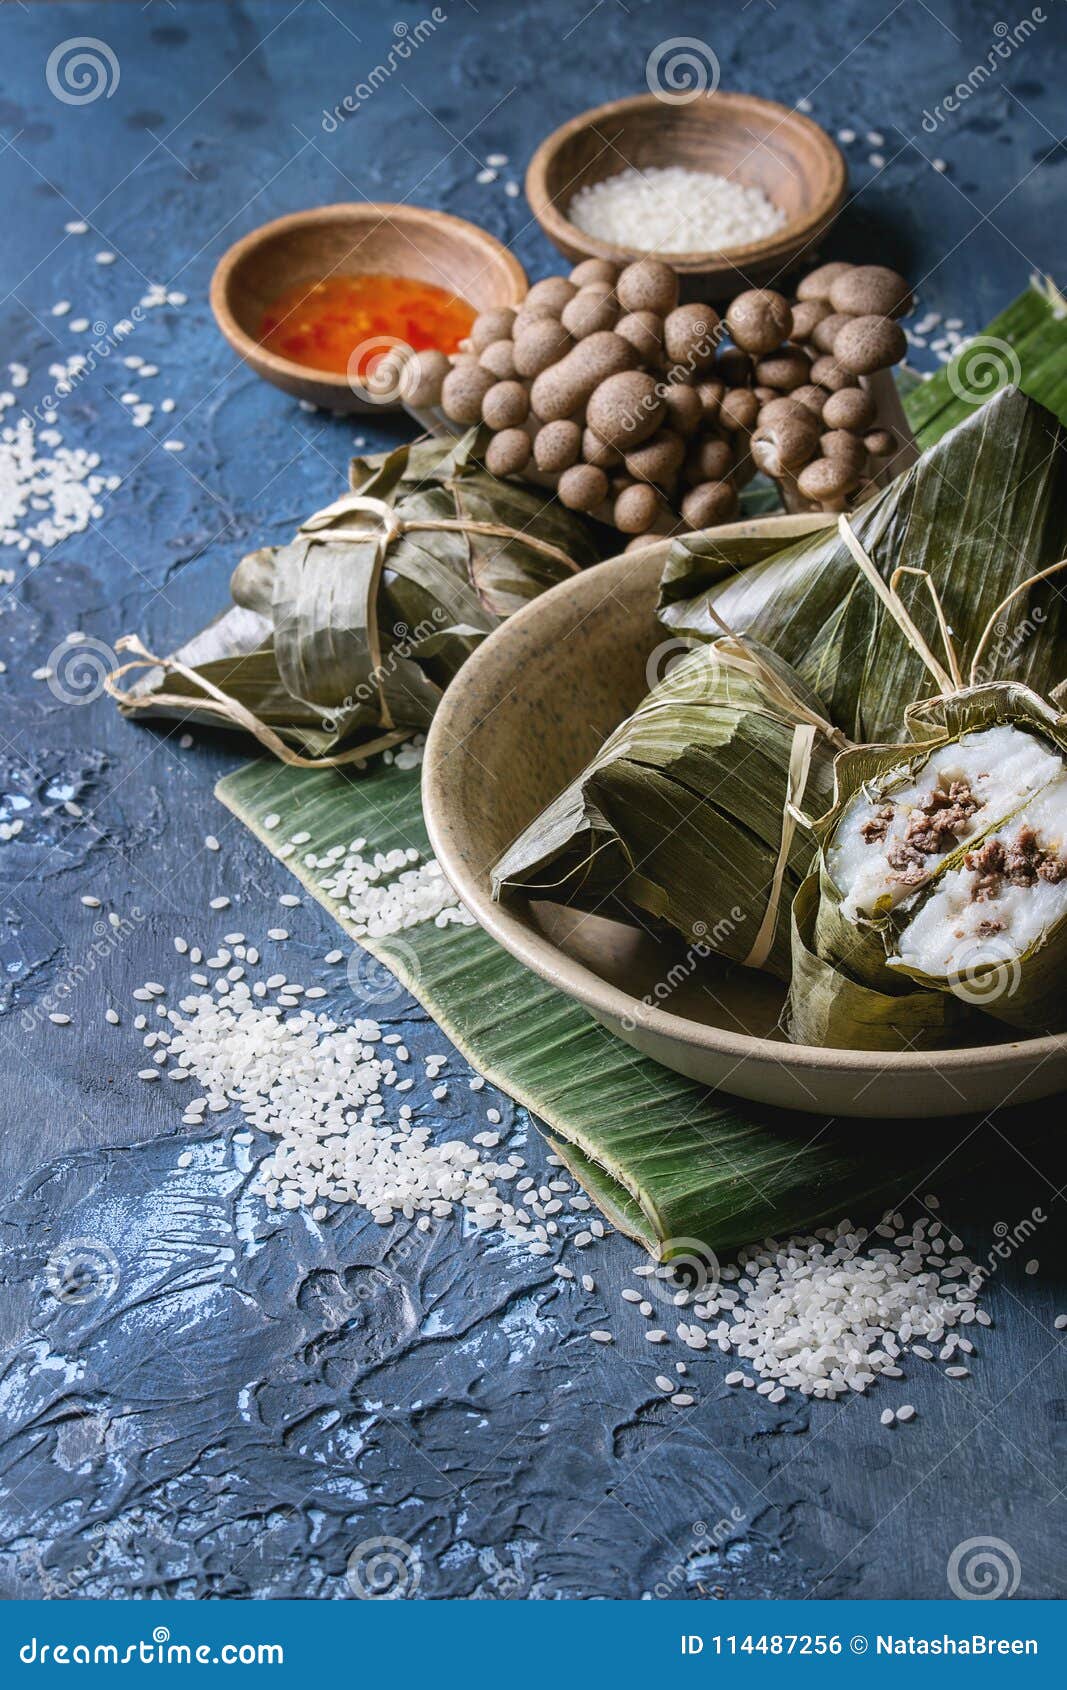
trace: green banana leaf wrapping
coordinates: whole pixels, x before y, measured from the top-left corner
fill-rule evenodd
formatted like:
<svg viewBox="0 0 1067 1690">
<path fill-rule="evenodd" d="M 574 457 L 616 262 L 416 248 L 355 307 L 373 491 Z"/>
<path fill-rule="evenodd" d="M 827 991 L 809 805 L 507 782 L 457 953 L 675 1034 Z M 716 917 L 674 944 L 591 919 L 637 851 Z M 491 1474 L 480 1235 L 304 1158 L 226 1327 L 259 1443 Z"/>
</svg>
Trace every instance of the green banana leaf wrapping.
<svg viewBox="0 0 1067 1690">
<path fill-rule="evenodd" d="M 893 980 L 894 992 L 877 990 L 854 979 L 842 966 L 832 964 L 817 953 L 815 927 L 820 895 L 819 876 L 813 873 L 803 882 L 794 899 L 791 913 L 792 973 L 784 1027 L 793 1043 L 822 1047 L 892 1051 L 934 1048 L 947 1042 L 966 1018 L 966 1010 L 956 998 L 933 990 L 910 989 L 906 981 Z"/>
<path fill-rule="evenodd" d="M 492 876 L 495 897 L 521 892 L 588 910 L 623 907 L 640 920 L 650 916 L 721 956 L 789 978 L 789 903 L 811 863 L 815 844 L 787 807 L 815 810 L 831 792 L 834 751 L 843 741 L 828 728 L 821 702 L 776 655 L 747 642 L 724 641 L 698 646 L 672 668 L 576 779 L 537 817 L 496 864 Z"/>
<path fill-rule="evenodd" d="M 119 647 L 137 653 L 138 681 L 126 691 L 111 687 L 125 713 L 229 723 L 257 733 L 256 722 L 276 736 L 277 744 L 258 734 L 280 756 L 290 747 L 305 758 L 324 759 L 354 748 L 362 754 L 428 726 L 440 696 L 471 652 L 503 619 L 572 572 L 600 560 L 591 525 L 536 490 L 492 477 L 478 465 L 479 434 L 475 430 L 459 441 L 423 441 L 351 463 L 351 493 L 309 518 L 287 546 L 255 550 L 239 563 L 230 582 L 234 605 L 167 660 L 155 660 L 130 638 Z"/>
<path fill-rule="evenodd" d="M 939 632 L 928 583 L 935 586 L 966 670 L 994 611 L 1031 576 L 1067 555 L 1067 476 L 1064 472 L 1065 431 L 1055 416 L 1012 386 L 972 413 L 851 519 L 855 533 L 885 580 L 900 564 L 928 572 L 929 581 L 910 574 L 900 583 L 900 596 L 928 643 L 939 647 Z M 935 690 L 922 660 L 862 576 L 831 518 L 826 529 L 772 552 L 773 541 L 717 541 L 713 532 L 679 539 L 671 549 L 662 579 L 659 617 L 673 634 L 713 640 L 722 630 L 712 610 L 736 633 L 751 637 L 776 651 L 825 702 L 831 720 L 858 744 L 900 739 L 907 707 Z M 1010 602 L 982 653 L 979 678 L 1015 679 L 1048 696 L 1067 673 L 1067 599 L 1056 579 L 1036 583 Z"/>
<path fill-rule="evenodd" d="M 820 845 L 816 903 L 809 892 L 798 914 L 800 931 L 819 959 L 869 990 L 889 996 L 907 991 L 906 980 L 935 993 L 952 993 L 964 1003 L 1007 1023 L 1039 1031 L 1062 1025 L 1067 1016 L 1062 985 L 1067 954 L 1067 919 L 1054 925 L 1021 955 L 980 962 L 955 975 L 932 976 L 897 960 L 900 936 L 949 873 L 1018 813 L 1024 800 L 998 807 L 973 836 L 940 859 L 911 897 L 868 918 L 850 918 L 843 913 L 843 891 L 834 883 L 828 857 L 844 812 L 858 792 L 876 799 L 920 773 L 934 752 L 968 734 L 1000 725 L 1012 725 L 1036 735 L 1067 760 L 1067 719 L 1030 689 L 1013 683 L 989 683 L 914 704 L 905 714 L 905 728 L 916 745 L 860 746 L 845 750 L 836 760 L 834 804 L 813 826 Z M 835 1044 L 845 1034 L 843 1021 L 824 1041 Z"/>
</svg>

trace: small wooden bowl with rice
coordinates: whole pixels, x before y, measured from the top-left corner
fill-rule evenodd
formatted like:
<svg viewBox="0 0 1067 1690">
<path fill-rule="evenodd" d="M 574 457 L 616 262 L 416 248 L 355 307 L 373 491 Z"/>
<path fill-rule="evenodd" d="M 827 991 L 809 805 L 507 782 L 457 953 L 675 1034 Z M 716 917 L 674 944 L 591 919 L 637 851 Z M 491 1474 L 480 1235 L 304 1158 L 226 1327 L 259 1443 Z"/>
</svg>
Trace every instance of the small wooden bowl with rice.
<svg viewBox="0 0 1067 1690">
<path fill-rule="evenodd" d="M 723 204 L 724 216 L 732 213 L 731 244 L 703 250 L 656 249 L 690 285 L 685 292 L 702 297 L 721 297 L 755 284 L 772 283 L 809 255 L 841 210 L 847 187 L 846 162 L 832 138 L 813 120 L 780 104 L 751 95 L 715 91 L 683 100 L 650 94 L 618 100 L 583 113 L 554 131 L 538 148 L 528 168 L 525 186 L 530 206 L 546 235 L 571 262 L 600 257 L 622 264 L 645 255 L 649 249 L 625 238 L 625 205 L 628 198 L 634 207 L 634 235 L 647 224 L 640 207 L 653 185 L 669 195 L 669 179 L 640 180 L 650 172 L 678 168 L 725 179 L 733 187 L 749 190 L 745 205 Z M 625 172 L 634 172 L 633 182 L 615 187 L 608 205 L 601 185 Z M 596 223 L 601 233 L 591 233 L 571 219 L 576 197 L 582 196 L 583 221 Z M 752 218 L 761 232 L 746 240 L 738 214 Z M 777 227 L 763 233 L 772 220 L 767 209 L 778 211 Z M 726 201 L 741 201 L 735 192 Z"/>
</svg>

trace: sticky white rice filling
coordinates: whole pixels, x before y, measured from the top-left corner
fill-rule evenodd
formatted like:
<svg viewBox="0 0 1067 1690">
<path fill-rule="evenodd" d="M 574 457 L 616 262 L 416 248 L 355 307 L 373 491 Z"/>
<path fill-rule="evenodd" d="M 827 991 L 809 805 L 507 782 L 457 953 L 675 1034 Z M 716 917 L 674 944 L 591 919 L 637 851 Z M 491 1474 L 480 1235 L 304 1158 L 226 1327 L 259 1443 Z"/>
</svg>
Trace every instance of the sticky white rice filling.
<svg viewBox="0 0 1067 1690">
<path fill-rule="evenodd" d="M 955 846 L 977 836 L 1059 775 L 1063 769 L 1062 758 L 1035 735 L 1008 724 L 968 733 L 958 741 L 939 748 L 916 775 L 903 777 L 900 769 L 887 772 L 874 796 L 868 791 L 857 794 L 845 811 L 827 856 L 830 875 L 842 898 L 842 912 L 849 920 L 889 910 L 916 892 L 916 884 L 907 882 L 888 860 L 894 848 L 904 842 L 911 813 L 936 786 L 948 790 L 954 781 L 964 782 L 980 805 L 971 818 L 962 825 L 944 851 L 925 856 L 927 874 L 932 873 Z M 884 838 L 868 841 L 862 832 L 866 823 L 875 821 L 884 807 L 892 807 Z"/>
<path fill-rule="evenodd" d="M 964 867 L 948 871 L 900 936 L 899 957 L 891 958 L 934 977 L 968 976 L 976 969 L 1011 961 L 1026 953 L 1054 924 L 1067 915 L 1067 880 L 1055 883 L 1039 878 L 1032 886 L 1016 885 L 1004 878 L 997 896 L 974 900 L 973 895 L 980 871 Z M 1043 850 L 1062 859 L 1067 855 L 1067 776 L 1061 775 L 993 837 L 1010 846 L 1023 829 L 1032 829 Z"/>
</svg>

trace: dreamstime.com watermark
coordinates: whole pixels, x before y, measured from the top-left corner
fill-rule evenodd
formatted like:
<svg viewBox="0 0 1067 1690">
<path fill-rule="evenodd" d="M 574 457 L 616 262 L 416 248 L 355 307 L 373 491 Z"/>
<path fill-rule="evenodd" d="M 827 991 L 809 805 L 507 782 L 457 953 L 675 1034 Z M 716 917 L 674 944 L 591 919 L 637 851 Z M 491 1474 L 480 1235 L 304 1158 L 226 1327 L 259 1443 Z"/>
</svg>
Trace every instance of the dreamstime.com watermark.
<svg viewBox="0 0 1067 1690">
<path fill-rule="evenodd" d="M 653 1587 L 650 1593 L 651 1598 L 663 1600 L 674 1598 L 698 1579 L 703 1569 L 701 1564 L 711 1552 L 716 1552 L 738 1532 L 747 1517 L 741 1508 L 735 1504 L 728 1514 L 710 1525 L 702 1520 L 695 1521 L 692 1528 L 693 1541 L 685 1553 Z"/>
<path fill-rule="evenodd" d="M 160 1666 L 221 1665 L 256 1665 L 279 1666 L 284 1664 L 284 1648 L 278 1643 L 185 1644 L 172 1642 L 169 1628 L 157 1625 L 149 1639 L 127 1644 L 99 1643 L 54 1644 L 32 1637 L 19 1649 L 19 1660 L 24 1666 L 45 1665 L 104 1667 L 130 1665 Z"/>
<path fill-rule="evenodd" d="M 1028 1216 L 1024 1216 L 1013 1225 L 999 1220 L 993 1227 L 995 1242 L 987 1253 L 984 1264 L 976 1263 L 968 1272 L 968 1284 L 973 1291 L 977 1291 L 984 1285 L 1034 1237 L 1040 1227 L 1044 1225 L 1048 1217 L 1040 1206 L 1035 1206 Z"/>
<path fill-rule="evenodd" d="M 1021 1564 L 1016 1551 L 1004 1540 L 994 1537 L 975 1537 L 962 1542 L 953 1549 L 947 1565 L 947 1581 L 952 1592 L 959 1600 L 994 1600 L 1013 1597 L 1021 1580 Z"/>
<path fill-rule="evenodd" d="M 89 36 L 66 38 L 52 50 L 46 63 L 45 80 L 50 93 L 62 103 L 71 106 L 89 105 L 102 97 L 110 99 L 119 86 L 121 73 L 119 61 L 112 48 L 101 39 Z"/>
<path fill-rule="evenodd" d="M 1024 646 L 1041 628 L 1048 618 L 1042 607 L 1036 606 L 1013 627 L 1001 617 L 994 625 L 995 643 L 987 649 L 982 661 L 974 671 L 974 680 L 979 684 L 993 681 L 1004 672 L 1005 665 L 1015 659 Z"/>
<path fill-rule="evenodd" d="M 931 109 L 923 109 L 922 126 L 928 134 L 934 134 L 940 125 L 959 112 L 964 104 L 990 80 L 998 75 L 1004 63 L 1035 34 L 1038 27 L 1048 21 L 1042 6 L 1035 6 L 1029 14 L 1012 25 L 999 20 L 993 27 L 993 41 L 986 58 L 973 66 L 969 73 Z"/>
<path fill-rule="evenodd" d="M 27 1033 L 33 1032 L 52 1015 L 63 1013 L 78 990 L 92 980 L 100 968 L 146 919 L 144 911 L 138 906 L 133 906 L 129 915 L 118 916 L 115 922 L 98 918 L 93 925 L 93 937 L 81 960 L 71 965 L 41 999 L 23 1009 L 20 1016 L 20 1027 Z"/>
<path fill-rule="evenodd" d="M 748 916 L 741 906 L 735 905 L 710 928 L 702 921 L 695 922 L 691 930 L 694 937 L 683 958 L 678 961 L 645 993 L 640 1002 L 648 1009 L 659 1007 L 692 978 L 701 964 L 720 952 L 724 943 L 743 925 Z M 621 1020 L 620 1024 L 626 1032 L 634 1032 L 639 1022 L 627 1014 Z"/>
<path fill-rule="evenodd" d="M 83 381 L 113 354 L 121 349 L 137 327 L 143 323 L 146 314 L 140 305 L 134 305 L 127 316 L 110 325 L 101 320 L 92 323 L 93 339 L 86 349 L 67 361 L 64 374 L 56 376 L 54 387 L 29 408 L 23 408 L 22 415 L 35 427 L 51 425 L 61 403 L 77 390 Z"/>
<path fill-rule="evenodd" d="M 648 55 L 645 69 L 647 86 L 653 95 L 666 104 L 688 104 L 706 94 L 714 94 L 719 84 L 721 71 L 719 60 L 709 44 L 698 38 L 688 37 L 674 37 L 657 44 Z"/>
<path fill-rule="evenodd" d="M 412 629 L 402 622 L 395 624 L 392 633 L 394 642 L 388 654 L 340 705 L 323 714 L 320 720 L 323 731 L 330 734 L 339 733 L 348 712 L 377 703 L 385 682 L 396 676 L 400 663 L 412 658 L 418 646 L 440 630 L 449 613 L 439 605 Z"/>
<path fill-rule="evenodd" d="M 383 60 L 378 64 L 332 109 L 323 108 L 320 123 L 324 133 L 333 134 L 351 116 L 358 112 L 413 54 L 447 19 L 448 15 L 442 7 L 435 5 L 427 16 L 410 26 L 402 20 L 393 25 L 394 40 Z"/>
</svg>

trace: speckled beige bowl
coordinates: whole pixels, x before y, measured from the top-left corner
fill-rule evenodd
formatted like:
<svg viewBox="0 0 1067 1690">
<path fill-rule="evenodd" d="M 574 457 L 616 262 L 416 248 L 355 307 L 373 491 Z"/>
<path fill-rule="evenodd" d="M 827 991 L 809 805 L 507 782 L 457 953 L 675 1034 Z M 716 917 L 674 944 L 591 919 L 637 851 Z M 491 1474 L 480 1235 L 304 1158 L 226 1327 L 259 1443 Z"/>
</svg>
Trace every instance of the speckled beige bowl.
<svg viewBox="0 0 1067 1690">
<path fill-rule="evenodd" d="M 428 739 L 423 778 L 424 810 L 433 846 L 450 880 L 482 926 L 522 963 L 587 1009 L 618 1036 L 666 1066 L 703 1083 L 757 1101 L 820 1114 L 869 1117 L 954 1115 L 1046 1098 L 1067 1086 L 1067 1035 L 1002 1041 L 939 1052 L 885 1055 L 790 1045 L 775 1031 L 784 992 L 770 977 L 740 970 L 718 972 L 713 963 L 670 996 L 670 1009 L 646 1004 L 681 951 L 635 927 L 562 909 L 548 902 L 520 900 L 506 908 L 491 901 L 488 871 L 503 849 L 571 778 L 644 694 L 647 656 L 663 637 L 652 616 L 664 548 L 658 547 L 611 560 L 554 588 L 500 627 L 469 660 L 438 710 Z"/>
</svg>

